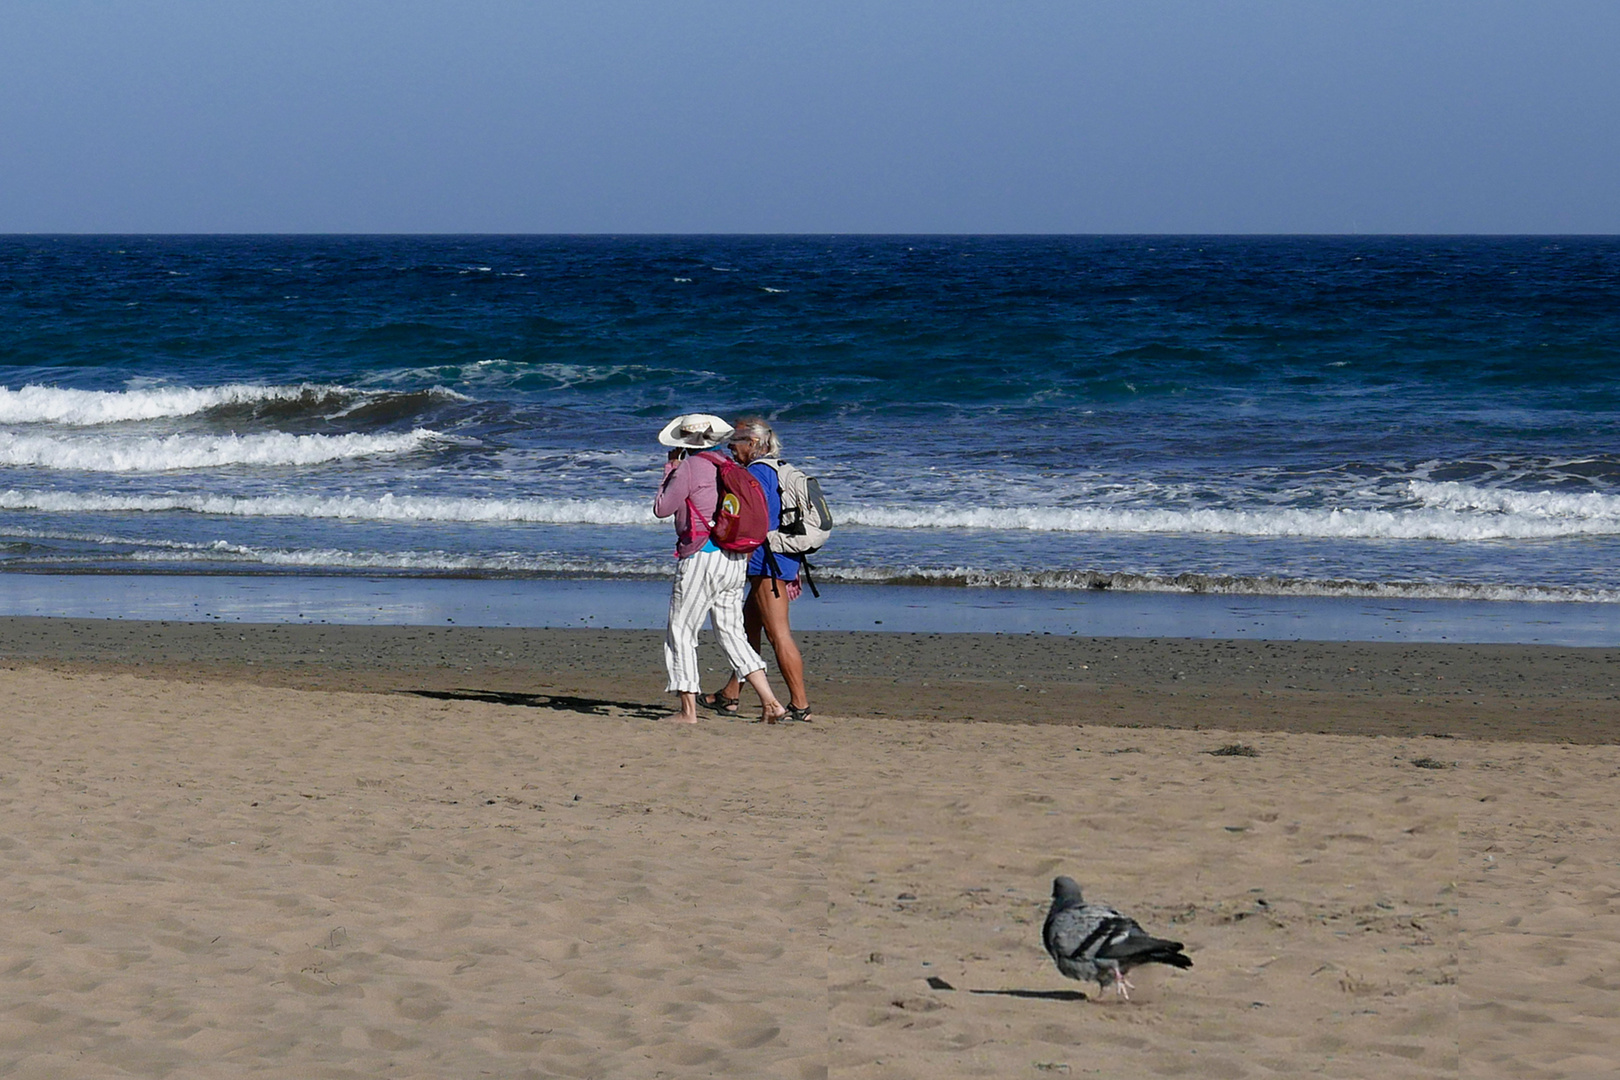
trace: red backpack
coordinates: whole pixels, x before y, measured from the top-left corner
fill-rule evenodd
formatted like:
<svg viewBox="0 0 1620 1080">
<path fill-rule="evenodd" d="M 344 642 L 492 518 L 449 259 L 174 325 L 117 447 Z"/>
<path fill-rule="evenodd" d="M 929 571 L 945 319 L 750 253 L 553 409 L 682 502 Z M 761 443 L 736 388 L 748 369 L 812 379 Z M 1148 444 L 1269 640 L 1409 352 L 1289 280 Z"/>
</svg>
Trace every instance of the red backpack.
<svg viewBox="0 0 1620 1080">
<path fill-rule="evenodd" d="M 762 486 L 750 471 L 730 458 L 711 451 L 705 451 L 698 454 L 716 466 L 718 494 L 715 519 L 709 526 L 709 538 L 722 550 L 744 553 L 751 553 L 765 542 L 771 525 L 768 507 Z M 695 529 L 702 516 L 694 513 L 692 517 Z"/>
</svg>

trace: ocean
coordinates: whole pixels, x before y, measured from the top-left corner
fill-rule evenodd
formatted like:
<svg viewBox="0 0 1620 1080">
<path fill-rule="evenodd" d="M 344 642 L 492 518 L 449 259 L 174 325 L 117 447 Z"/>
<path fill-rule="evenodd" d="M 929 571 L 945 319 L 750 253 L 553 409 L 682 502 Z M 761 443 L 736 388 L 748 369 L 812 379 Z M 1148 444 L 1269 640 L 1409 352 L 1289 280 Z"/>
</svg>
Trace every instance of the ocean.
<svg viewBox="0 0 1620 1080">
<path fill-rule="evenodd" d="M 1620 238 L 1298 237 L 0 236 L 0 589 L 50 611 L 46 577 L 112 595 L 135 581 L 228 578 L 268 594 L 353 588 L 403 597 L 463 581 L 480 594 L 544 595 L 543 582 L 610 582 L 638 596 L 671 573 L 672 529 L 649 512 L 665 456 L 654 435 L 670 416 L 691 411 L 768 416 L 793 462 L 822 481 L 839 524 L 816 565 L 825 594 L 862 597 L 863 621 L 889 597 L 934 597 L 943 610 L 1002 596 L 1021 611 L 1068 610 L 1087 597 L 1216 597 L 1250 610 L 1287 601 L 1463 604 L 1499 623 L 1508 609 L 1620 622 Z"/>
</svg>

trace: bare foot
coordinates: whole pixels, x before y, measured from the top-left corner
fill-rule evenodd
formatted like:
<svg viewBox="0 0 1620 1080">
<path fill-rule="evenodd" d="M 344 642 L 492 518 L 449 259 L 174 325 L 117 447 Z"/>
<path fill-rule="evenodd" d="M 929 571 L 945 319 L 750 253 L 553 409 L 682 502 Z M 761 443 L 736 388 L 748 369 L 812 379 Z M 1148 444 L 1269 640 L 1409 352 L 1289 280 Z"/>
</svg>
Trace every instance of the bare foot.
<svg viewBox="0 0 1620 1080">
<path fill-rule="evenodd" d="M 762 703 L 762 722 L 769 724 L 776 724 L 786 716 L 788 711 L 778 700 L 770 702 Z"/>
<path fill-rule="evenodd" d="M 680 691 L 678 695 L 679 707 L 677 711 L 663 718 L 663 722 L 687 724 L 694 724 L 698 723 L 697 706 L 697 700 L 698 696 L 696 692 Z"/>
</svg>

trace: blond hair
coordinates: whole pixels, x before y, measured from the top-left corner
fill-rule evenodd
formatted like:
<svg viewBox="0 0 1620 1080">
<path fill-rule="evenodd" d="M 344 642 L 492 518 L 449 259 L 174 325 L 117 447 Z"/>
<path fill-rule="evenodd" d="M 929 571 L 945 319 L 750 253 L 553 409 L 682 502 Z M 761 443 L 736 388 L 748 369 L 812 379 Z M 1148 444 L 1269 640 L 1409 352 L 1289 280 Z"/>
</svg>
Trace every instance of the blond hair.
<svg viewBox="0 0 1620 1080">
<path fill-rule="evenodd" d="M 781 454 L 781 443 L 773 428 L 764 418 L 757 416 L 746 416 L 735 422 L 733 438 L 746 437 L 755 441 L 763 450 L 762 457 L 777 459 Z"/>
</svg>

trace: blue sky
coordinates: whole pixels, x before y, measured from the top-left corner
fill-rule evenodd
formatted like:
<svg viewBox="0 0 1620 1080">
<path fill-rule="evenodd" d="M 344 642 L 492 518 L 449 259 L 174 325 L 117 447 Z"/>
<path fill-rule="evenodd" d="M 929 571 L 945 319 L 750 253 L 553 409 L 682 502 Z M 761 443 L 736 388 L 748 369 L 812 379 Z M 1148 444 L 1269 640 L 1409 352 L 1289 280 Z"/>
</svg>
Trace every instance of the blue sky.
<svg viewBox="0 0 1620 1080">
<path fill-rule="evenodd" d="M 1620 233 L 1620 4 L 1611 0 L 1233 0 L 864 0 L 418 1 L 406 0 L 0 0 L 0 232 L 1371 232 Z"/>
</svg>

